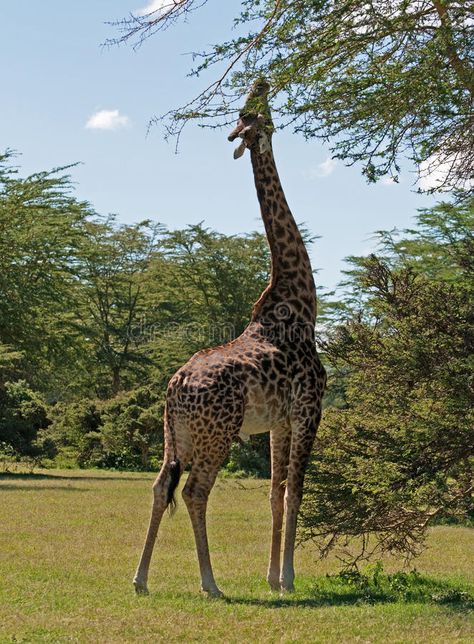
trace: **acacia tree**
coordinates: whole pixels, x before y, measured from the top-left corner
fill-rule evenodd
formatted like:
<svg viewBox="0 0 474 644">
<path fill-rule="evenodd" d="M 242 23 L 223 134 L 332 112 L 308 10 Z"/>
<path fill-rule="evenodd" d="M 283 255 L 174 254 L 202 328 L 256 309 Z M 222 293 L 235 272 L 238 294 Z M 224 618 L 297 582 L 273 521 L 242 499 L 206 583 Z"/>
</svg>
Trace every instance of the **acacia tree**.
<svg viewBox="0 0 474 644">
<path fill-rule="evenodd" d="M 420 229 L 403 234 L 381 233 L 383 255 L 352 259 L 345 310 L 338 309 L 331 328 L 322 342 L 331 370 L 331 379 L 343 385 L 344 399 L 339 409 L 326 410 L 317 440 L 313 466 L 309 473 L 301 517 L 302 539 L 315 539 L 323 554 L 337 545 L 342 551 L 358 537 L 362 546 L 357 556 L 364 557 L 384 551 L 415 555 L 423 543 L 428 526 L 438 517 L 464 519 L 473 516 L 474 468 L 474 331 L 472 261 L 472 247 L 474 231 L 474 206 L 472 202 L 460 209 L 446 203 L 419 214 Z M 354 549 L 345 555 L 354 562 Z"/>
<path fill-rule="evenodd" d="M 78 312 L 80 320 L 78 326 L 92 348 L 99 366 L 95 384 L 97 394 L 102 397 L 117 394 L 123 386 L 123 378 L 128 369 L 141 373 L 143 365 L 147 363 L 147 357 L 141 349 L 138 329 L 146 308 L 144 280 L 152 258 L 157 251 L 157 236 L 164 228 L 159 224 L 154 225 L 147 221 L 134 225 L 116 225 L 112 216 L 105 221 L 90 221 L 85 226 L 81 250 L 79 255 L 77 272 L 81 283 L 81 305 Z"/>
<path fill-rule="evenodd" d="M 89 204 L 77 200 L 72 193 L 72 184 L 64 169 L 40 172 L 26 177 L 19 176 L 17 168 L 13 166 L 14 155 L 10 150 L 0 156 L 0 343 L 7 345 L 20 356 L 17 365 L 23 378 L 53 399 L 72 386 L 72 381 L 77 382 L 83 366 L 84 347 L 80 335 L 74 327 L 74 310 L 77 303 L 78 284 L 74 266 L 81 240 L 85 223 L 93 214 Z"/>
<path fill-rule="evenodd" d="M 171 271 L 172 286 L 182 294 L 180 298 L 186 307 L 189 321 L 199 321 L 201 325 L 227 326 L 229 332 L 222 331 L 221 337 L 216 337 L 217 342 L 232 339 L 242 332 L 248 322 L 253 303 L 258 297 L 268 281 L 270 260 L 268 246 L 265 237 L 257 233 L 241 236 L 225 236 L 202 226 L 202 222 L 182 230 L 170 231 L 163 237 L 162 248 Z"/>
<path fill-rule="evenodd" d="M 214 67 L 214 81 L 189 103 L 164 115 L 167 134 L 179 134 L 186 121 L 197 119 L 202 123 L 224 123 L 232 118 L 250 81 L 261 74 L 269 79 L 274 97 L 274 111 L 282 126 L 291 125 L 307 138 L 318 137 L 329 141 L 334 156 L 350 164 L 361 161 L 366 179 L 373 181 L 388 173 L 398 181 L 399 159 L 405 154 L 416 162 L 421 176 L 431 175 L 431 183 L 420 183 L 426 189 L 464 189 L 472 192 L 474 185 L 474 7 L 470 0 L 354 0 L 243 0 L 235 22 L 237 36 L 212 47 L 209 51 L 195 54 L 198 64 L 190 73 L 198 76 Z M 134 15 L 113 24 L 119 29 L 118 37 L 108 42 L 132 42 L 136 47 L 149 37 L 199 9 L 208 0 L 163 0 L 157 10 L 145 15 Z"/>
</svg>

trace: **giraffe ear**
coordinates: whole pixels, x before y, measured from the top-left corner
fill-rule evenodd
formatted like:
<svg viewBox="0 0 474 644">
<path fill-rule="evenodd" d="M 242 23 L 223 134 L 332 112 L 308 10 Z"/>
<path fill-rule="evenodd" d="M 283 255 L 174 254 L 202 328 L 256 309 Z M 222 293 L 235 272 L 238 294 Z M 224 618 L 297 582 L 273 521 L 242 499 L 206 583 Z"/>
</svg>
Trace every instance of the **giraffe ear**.
<svg viewBox="0 0 474 644">
<path fill-rule="evenodd" d="M 268 136 L 265 132 L 261 132 L 259 139 L 259 150 L 260 154 L 263 154 L 267 152 L 270 152 L 271 150 L 270 142 Z"/>
<path fill-rule="evenodd" d="M 244 153 L 246 149 L 246 146 L 245 141 L 242 140 L 242 141 L 239 145 L 234 151 L 233 156 L 234 159 L 237 159 L 241 157 Z"/>
</svg>

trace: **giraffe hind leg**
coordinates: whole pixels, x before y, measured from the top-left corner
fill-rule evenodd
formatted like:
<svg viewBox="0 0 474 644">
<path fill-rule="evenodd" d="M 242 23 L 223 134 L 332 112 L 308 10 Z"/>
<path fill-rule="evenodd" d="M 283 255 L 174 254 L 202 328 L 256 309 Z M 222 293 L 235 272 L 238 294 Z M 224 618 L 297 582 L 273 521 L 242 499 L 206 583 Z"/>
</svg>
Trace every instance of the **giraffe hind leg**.
<svg viewBox="0 0 474 644">
<path fill-rule="evenodd" d="M 174 492 L 179 482 L 181 471 L 181 465 L 178 459 L 174 461 L 165 461 L 157 477 L 153 486 L 153 502 L 151 516 L 144 546 L 138 567 L 133 582 L 136 592 L 142 594 L 148 594 L 147 584 L 148 574 L 152 554 L 158 531 L 164 511 L 169 505 L 173 510 L 175 506 L 174 496 Z"/>
<path fill-rule="evenodd" d="M 183 499 L 187 507 L 193 528 L 201 578 L 201 590 L 211 596 L 220 598 L 223 594 L 216 584 L 211 564 L 207 534 L 206 517 L 208 498 L 216 479 L 219 468 L 227 455 L 232 441 L 233 432 L 221 438 L 219 445 L 213 444 L 213 458 L 209 459 L 209 449 L 203 449 L 194 456 L 191 471 L 182 492 Z"/>
</svg>

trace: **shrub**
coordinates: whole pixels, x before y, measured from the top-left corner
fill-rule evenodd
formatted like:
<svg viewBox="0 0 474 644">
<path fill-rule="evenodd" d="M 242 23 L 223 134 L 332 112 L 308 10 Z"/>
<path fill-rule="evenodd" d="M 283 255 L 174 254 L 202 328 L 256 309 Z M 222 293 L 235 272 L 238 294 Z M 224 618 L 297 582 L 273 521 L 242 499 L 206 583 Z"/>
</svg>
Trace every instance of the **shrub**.
<svg viewBox="0 0 474 644">
<path fill-rule="evenodd" d="M 101 424 L 101 416 L 97 403 L 89 400 L 84 400 L 71 403 L 57 403 L 51 410 L 51 425 L 42 435 L 44 439 L 51 440 L 56 446 L 58 450 L 58 459 L 62 462 L 74 462 L 81 467 L 97 466 L 101 463 L 102 454 L 100 430 Z"/>
<path fill-rule="evenodd" d="M 121 469 L 133 469 L 144 470 L 152 467 L 156 468 L 162 456 L 163 438 L 164 393 L 157 391 L 153 386 L 147 385 L 122 394 L 104 404 L 102 411 L 102 420 L 101 437 L 103 452 L 103 466 Z"/>
<path fill-rule="evenodd" d="M 225 464 L 225 472 L 237 476 L 245 477 L 250 476 L 265 478 L 270 477 L 269 446 L 268 434 L 253 437 L 247 442 L 233 443 L 227 460 Z"/>
<path fill-rule="evenodd" d="M 7 382 L 0 391 L 0 441 L 11 448 L 18 456 L 39 456 L 41 452 L 41 445 L 36 442 L 39 430 L 46 428 L 49 424 L 47 409 L 46 405 L 39 395 L 30 388 L 24 380 L 13 382 Z M 52 447 L 47 442 L 46 446 Z"/>
<path fill-rule="evenodd" d="M 162 393 L 155 391 L 152 386 L 144 386 L 128 392 L 124 392 L 107 401 L 82 400 L 77 402 L 56 404 L 51 411 L 52 423 L 43 436 L 45 440 L 53 441 L 59 450 L 58 457 L 60 462 L 70 464 L 72 460 L 80 467 L 95 467 L 133 470 L 156 469 L 162 456 L 164 399 Z"/>
</svg>

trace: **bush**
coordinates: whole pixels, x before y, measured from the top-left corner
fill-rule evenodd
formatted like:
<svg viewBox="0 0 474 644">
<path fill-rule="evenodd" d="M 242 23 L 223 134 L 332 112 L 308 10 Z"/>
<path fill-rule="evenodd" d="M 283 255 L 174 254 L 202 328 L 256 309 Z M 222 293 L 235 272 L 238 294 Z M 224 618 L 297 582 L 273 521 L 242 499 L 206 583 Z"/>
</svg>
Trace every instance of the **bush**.
<svg viewBox="0 0 474 644">
<path fill-rule="evenodd" d="M 48 439 L 54 443 L 58 450 L 58 460 L 67 463 L 73 461 L 80 467 L 90 467 L 99 465 L 102 458 L 101 435 L 100 436 L 101 418 L 100 411 L 96 402 L 87 400 L 70 403 L 57 403 L 51 410 L 51 425 L 42 435 L 44 440 Z"/>
<path fill-rule="evenodd" d="M 103 452 L 103 466 L 124 469 L 144 470 L 157 467 L 162 458 L 163 438 L 164 393 L 155 390 L 153 386 L 149 385 L 126 392 L 105 403 L 102 410 L 102 420 L 101 437 Z"/>
<path fill-rule="evenodd" d="M 233 443 L 227 460 L 224 467 L 226 472 L 235 476 L 267 478 L 270 476 L 269 443 L 269 438 L 267 434 L 252 437 L 248 442 Z"/>
<path fill-rule="evenodd" d="M 348 542 L 358 536 L 363 555 L 367 557 L 386 551 L 407 556 L 417 555 L 423 545 L 427 529 L 438 517 L 467 522 L 473 511 L 474 435 L 474 390 L 472 386 L 474 335 L 471 284 L 430 280 L 408 268 L 393 268 L 374 256 L 362 260 L 359 278 L 366 296 L 364 317 L 355 313 L 328 334 L 326 356 L 338 372 L 344 373 L 346 409 L 327 409 L 318 434 L 312 466 L 309 470 L 300 520 L 302 538 L 315 539 L 322 554 L 339 545 L 344 556 Z"/>
<path fill-rule="evenodd" d="M 474 606 L 474 598 L 468 589 L 453 584 L 448 581 L 442 581 L 421 575 L 415 570 L 407 572 L 402 571 L 389 574 L 384 572 L 381 562 L 377 561 L 361 571 L 353 568 L 345 570 L 335 575 L 328 575 L 317 580 L 312 589 L 313 593 L 322 600 L 326 599 L 332 604 L 355 603 L 359 604 L 380 602 L 421 603 L 428 603 L 448 605 L 455 605 L 466 610 L 471 610 Z"/>
<path fill-rule="evenodd" d="M 86 400 L 70 403 L 57 403 L 52 410 L 52 424 L 44 434 L 44 438 L 54 442 L 59 451 L 58 456 L 59 461 L 69 463 L 73 460 L 80 467 L 94 467 L 133 470 L 157 469 L 162 456 L 163 440 L 163 422 L 164 400 L 163 394 L 154 390 L 153 386 L 145 386 L 121 394 L 107 401 L 96 401 Z"/>
<path fill-rule="evenodd" d="M 46 405 L 39 395 L 28 387 L 26 381 L 21 380 L 14 382 L 7 382 L 0 391 L 0 441 L 20 456 L 39 456 L 42 452 L 42 444 L 36 442 L 39 430 L 46 428 L 50 424 Z M 51 454 L 51 444 L 47 442 L 44 446 Z"/>
</svg>

